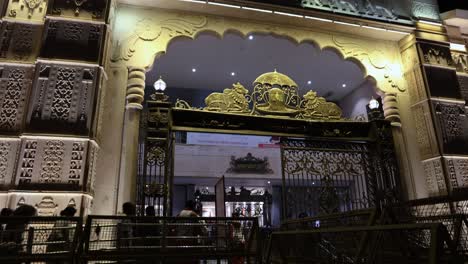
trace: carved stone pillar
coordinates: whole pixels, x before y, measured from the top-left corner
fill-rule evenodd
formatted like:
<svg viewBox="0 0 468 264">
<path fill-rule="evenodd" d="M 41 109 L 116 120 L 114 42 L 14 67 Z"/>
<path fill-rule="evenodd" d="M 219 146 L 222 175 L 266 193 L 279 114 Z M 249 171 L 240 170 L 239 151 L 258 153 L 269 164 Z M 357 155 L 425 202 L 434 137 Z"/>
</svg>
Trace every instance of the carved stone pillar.
<svg viewBox="0 0 468 264">
<path fill-rule="evenodd" d="M 409 84 L 409 90 L 411 98 L 411 111 L 416 127 L 416 134 L 418 142 L 420 158 L 424 169 L 426 180 L 426 185 L 429 195 L 442 195 L 450 193 L 460 186 L 464 181 L 462 173 L 457 173 L 455 168 L 464 168 L 464 162 L 454 162 L 453 157 L 460 159 L 468 154 L 468 131 L 466 123 L 465 100 L 462 95 L 457 75 L 457 68 L 464 69 L 456 65 L 452 58 L 450 49 L 447 43 L 413 39 L 402 46 L 402 53 L 404 60 L 405 76 Z"/>
<path fill-rule="evenodd" d="M 122 142 L 121 161 L 118 188 L 117 212 L 120 212 L 123 203 L 130 201 L 131 202 L 135 202 L 136 196 L 137 167 L 139 129 L 140 117 L 143 106 L 145 82 L 145 69 L 143 68 L 130 67 L 128 77 L 126 99 L 126 109 L 124 119 L 123 137 Z"/>
</svg>

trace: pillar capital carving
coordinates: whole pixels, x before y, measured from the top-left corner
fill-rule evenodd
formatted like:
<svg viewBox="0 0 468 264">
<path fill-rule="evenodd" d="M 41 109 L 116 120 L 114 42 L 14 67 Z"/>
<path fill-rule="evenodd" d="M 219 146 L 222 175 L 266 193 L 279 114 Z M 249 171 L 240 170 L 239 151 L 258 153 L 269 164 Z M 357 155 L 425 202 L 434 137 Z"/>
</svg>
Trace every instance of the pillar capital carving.
<svg viewBox="0 0 468 264">
<path fill-rule="evenodd" d="M 128 67 L 129 72 L 127 85 L 126 98 L 127 102 L 126 105 L 126 109 L 130 109 L 141 110 L 143 109 L 144 94 L 145 82 L 145 69 L 142 67 Z"/>
</svg>

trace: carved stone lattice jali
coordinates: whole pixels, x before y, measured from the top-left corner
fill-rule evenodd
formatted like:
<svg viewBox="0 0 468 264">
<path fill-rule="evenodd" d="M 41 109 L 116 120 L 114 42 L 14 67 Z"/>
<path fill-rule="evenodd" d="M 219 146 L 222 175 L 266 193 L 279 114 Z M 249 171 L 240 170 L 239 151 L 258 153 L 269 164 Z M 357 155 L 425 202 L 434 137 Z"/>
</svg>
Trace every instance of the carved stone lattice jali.
<svg viewBox="0 0 468 264">
<path fill-rule="evenodd" d="M 447 174 L 449 177 L 449 181 L 451 189 L 461 188 L 465 188 L 468 187 L 468 158 L 466 157 L 455 157 L 451 158 L 444 158 L 445 166 L 448 171 L 447 170 Z"/>
<path fill-rule="evenodd" d="M 0 190 L 8 188 L 11 183 L 12 185 L 13 174 L 14 176 L 15 171 L 14 171 L 16 163 L 18 153 L 20 146 L 20 139 L 12 138 L 0 138 Z"/>
<path fill-rule="evenodd" d="M 457 103 L 451 103 L 439 101 L 433 101 L 433 106 L 435 110 L 436 118 L 438 124 L 439 136 L 440 137 L 439 141 L 442 143 L 443 147 L 442 151 L 447 154 L 465 154 L 468 147 L 468 133 L 466 123 L 467 122 L 465 109 L 465 105 L 463 102 Z"/>
<path fill-rule="evenodd" d="M 87 66 L 79 66 L 71 64 L 58 64 L 39 62 L 36 67 L 35 82 L 31 99 L 30 107 L 27 119 L 27 129 L 31 131 L 39 131 L 85 135 L 89 134 L 93 115 L 93 101 L 97 83 L 99 79 L 99 68 L 93 65 Z"/>
<path fill-rule="evenodd" d="M 3 21 L 1 25 L 0 38 L 0 58 L 9 60 L 26 62 L 33 62 L 39 53 L 40 46 L 39 44 L 41 40 L 43 28 L 42 24 L 36 24 L 26 23 L 7 21 Z"/>
<path fill-rule="evenodd" d="M 430 196 L 447 195 L 448 189 L 445 181 L 444 170 L 441 158 L 436 158 L 424 161 L 423 162 L 423 166 L 426 177 L 426 182 L 428 191 Z"/>
<path fill-rule="evenodd" d="M 6 64 L 0 64 L 0 131 L 9 132 L 18 132 L 22 130 L 22 123 L 25 115 L 27 103 L 27 96 L 29 95 L 32 84 L 32 80 L 34 71 L 34 65 Z"/>
<path fill-rule="evenodd" d="M 16 175 L 16 183 L 19 187 L 37 184 L 45 186 L 52 184 L 68 185 L 73 186 L 73 189 L 80 190 L 85 176 L 88 148 L 89 150 L 89 140 L 83 139 L 53 138 L 46 137 L 42 138 L 36 137 L 26 137 L 22 139 L 18 167 Z"/>
<path fill-rule="evenodd" d="M 319 48 L 332 47 L 341 53 L 345 59 L 357 61 L 367 75 L 374 77 L 377 81 L 379 89 L 385 92 L 395 92 L 404 91 L 405 87 L 402 75 L 400 55 L 398 46 L 396 42 L 378 40 L 374 39 L 356 38 L 343 34 L 337 36 L 330 32 L 325 32 L 318 30 L 308 30 L 273 24 L 269 24 L 239 19 L 214 16 L 192 15 L 158 9 L 138 9 L 128 6 L 121 6 L 119 10 L 119 17 L 114 27 L 114 32 L 119 32 L 114 39 L 115 46 L 112 61 L 116 63 L 121 63 L 127 66 L 150 68 L 158 54 L 164 53 L 172 39 L 183 36 L 193 38 L 198 34 L 205 31 L 215 32 L 221 36 L 229 30 L 235 30 L 245 36 L 251 33 L 272 33 L 276 35 L 285 36 L 299 43 L 306 41 L 313 41 Z M 135 13 L 140 14 L 135 17 Z"/>
<path fill-rule="evenodd" d="M 12 18 L 20 20 L 35 21 L 42 22 L 46 14 L 47 8 L 48 0 L 8 0 L 8 5 L 6 13 L 6 17 Z"/>
<path fill-rule="evenodd" d="M 100 63 L 102 56 L 102 48 L 106 32 L 105 25 L 101 23 L 85 22 L 79 22 L 75 20 L 63 20 L 51 18 L 48 18 L 45 23 L 45 33 L 44 42 L 41 51 L 41 57 L 55 59 L 62 59 L 82 61 L 86 61 L 92 63 Z"/>
</svg>

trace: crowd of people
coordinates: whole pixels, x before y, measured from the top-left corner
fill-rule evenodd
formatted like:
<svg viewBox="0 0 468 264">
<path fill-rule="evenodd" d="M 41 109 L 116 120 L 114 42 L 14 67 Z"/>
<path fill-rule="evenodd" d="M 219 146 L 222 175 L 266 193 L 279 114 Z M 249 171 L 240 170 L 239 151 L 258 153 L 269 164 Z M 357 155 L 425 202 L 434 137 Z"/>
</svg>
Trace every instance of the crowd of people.
<svg viewBox="0 0 468 264">
<path fill-rule="evenodd" d="M 133 216 L 136 216 L 137 212 L 135 204 L 128 202 L 123 204 L 122 209 L 123 214 L 129 217 L 119 221 L 117 228 L 120 249 L 130 249 L 136 246 L 147 246 L 150 248 L 161 243 L 161 222 L 152 218 L 141 218 L 136 225 Z M 22 205 L 14 210 L 7 208 L 2 209 L 0 213 L 0 225 L 0 254 L 13 254 L 24 251 L 24 246 L 27 239 L 25 235 L 31 222 L 31 217 L 37 216 L 37 212 L 36 208 L 30 205 Z M 212 229 L 215 225 L 210 229 L 205 221 L 199 218 L 201 213 L 196 211 L 196 204 L 193 200 L 186 201 L 185 207 L 175 216 L 188 219 L 172 223 L 165 225 L 170 226 L 166 231 L 169 236 L 179 237 L 171 241 L 174 245 L 183 246 L 199 246 L 205 244 L 207 239 L 213 239 Z M 64 217 L 64 220 L 57 219 L 52 222 L 54 226 L 49 228 L 46 253 L 65 252 L 71 250 L 73 238 L 75 224 L 65 219 L 76 215 L 77 210 L 72 206 L 68 206 L 60 212 L 60 217 Z M 227 235 L 226 240 L 235 247 L 245 247 L 245 240 L 240 221 L 230 221 L 224 231 Z M 145 209 L 145 216 L 152 217 L 156 216 L 156 212 L 154 206 L 147 206 Z M 230 263 L 244 263 L 243 258 L 233 258 Z M 236 213 L 232 217 L 240 217 Z M 38 221 L 36 217 L 34 221 Z"/>
</svg>

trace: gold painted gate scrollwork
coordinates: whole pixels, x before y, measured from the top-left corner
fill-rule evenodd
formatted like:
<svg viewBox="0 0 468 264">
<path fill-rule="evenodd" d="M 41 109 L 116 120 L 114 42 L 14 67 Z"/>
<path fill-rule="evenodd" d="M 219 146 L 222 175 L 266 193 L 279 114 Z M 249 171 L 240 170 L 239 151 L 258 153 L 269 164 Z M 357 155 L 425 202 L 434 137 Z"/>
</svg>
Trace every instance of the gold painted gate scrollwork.
<svg viewBox="0 0 468 264">
<path fill-rule="evenodd" d="M 273 116 L 297 119 L 314 120 L 337 120 L 341 119 L 342 111 L 335 103 L 328 102 L 322 97 L 318 96 L 316 92 L 312 91 L 307 92 L 302 99 L 298 91 L 298 85 L 289 77 L 276 71 L 265 73 L 259 76 L 253 83 L 254 86 L 252 94 L 240 83 L 233 84 L 232 88 L 224 89 L 223 93 L 213 93 L 206 97 L 205 101 L 206 105 L 203 109 L 194 109 L 186 102 L 180 99 L 176 103 L 175 108 L 190 109 L 201 111 L 206 111 L 250 115 Z"/>
</svg>

